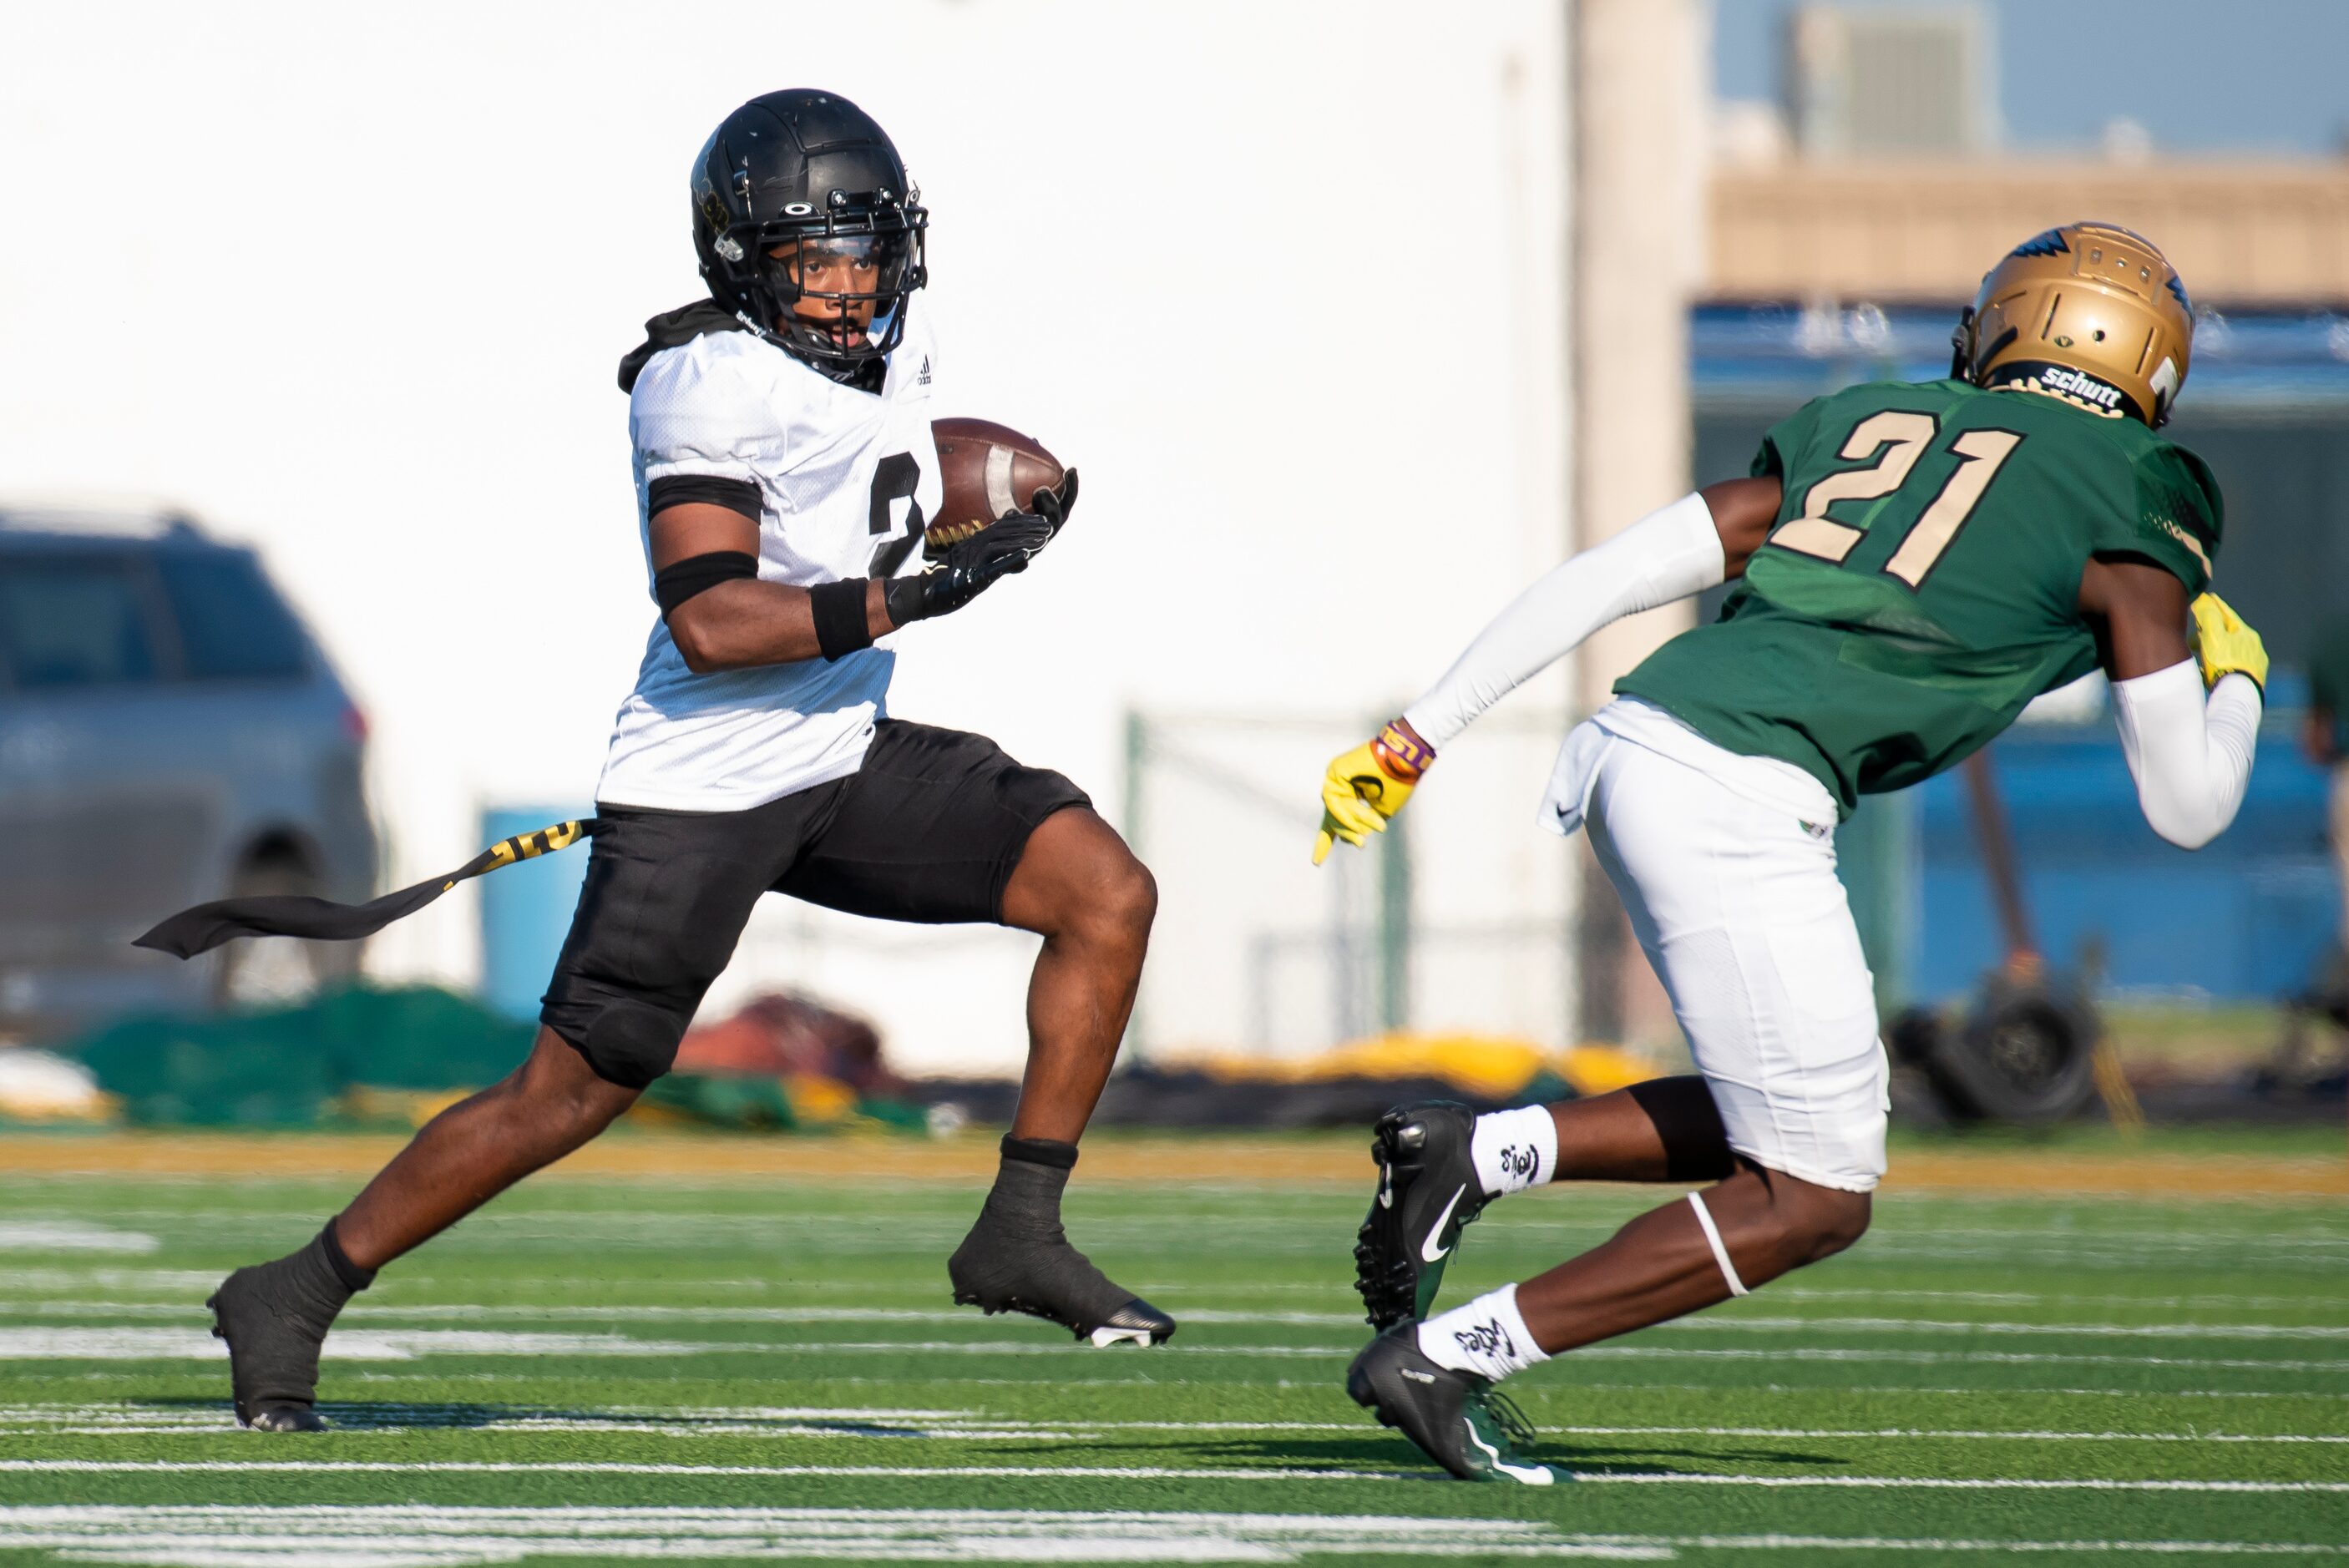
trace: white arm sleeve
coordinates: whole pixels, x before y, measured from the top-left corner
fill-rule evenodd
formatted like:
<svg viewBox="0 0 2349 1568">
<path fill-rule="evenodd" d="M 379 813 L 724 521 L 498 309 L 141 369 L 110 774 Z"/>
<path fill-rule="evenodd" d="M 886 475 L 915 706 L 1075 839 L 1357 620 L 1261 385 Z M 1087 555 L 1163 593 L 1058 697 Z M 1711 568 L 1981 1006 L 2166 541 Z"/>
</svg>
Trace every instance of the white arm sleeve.
<svg viewBox="0 0 2349 1568">
<path fill-rule="evenodd" d="M 1572 557 L 1528 587 L 1480 634 L 1436 685 L 1405 711 L 1403 717 L 1432 748 L 1441 748 L 1507 693 L 1569 652 L 1595 631 L 1629 614 L 1692 596 L 1725 581 L 1725 557 L 1716 525 L 1702 497 L 1692 493 L 1635 522 L 1603 543 Z"/>
<path fill-rule="evenodd" d="M 2147 821 L 2166 840 L 2186 849 L 2198 849 L 2218 836 L 2233 820 L 2247 790 L 2263 703 L 2259 686 L 2246 676 L 2231 673 L 2222 676 L 2206 699 L 2197 662 L 2190 658 L 2168 668 L 2113 684 L 2112 690 L 2118 733 Z"/>
</svg>

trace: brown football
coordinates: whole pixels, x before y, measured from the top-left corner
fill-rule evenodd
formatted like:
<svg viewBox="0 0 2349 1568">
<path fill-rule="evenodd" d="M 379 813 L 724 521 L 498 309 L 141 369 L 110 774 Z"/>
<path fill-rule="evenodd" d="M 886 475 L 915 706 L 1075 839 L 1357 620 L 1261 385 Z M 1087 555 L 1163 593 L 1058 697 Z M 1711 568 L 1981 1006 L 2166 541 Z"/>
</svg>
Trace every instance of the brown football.
<svg viewBox="0 0 2349 1568">
<path fill-rule="evenodd" d="M 934 420 L 933 433 L 941 466 L 942 501 L 940 514 L 926 525 L 925 554 L 935 558 L 951 545 L 973 537 L 1006 514 L 1030 510 L 1038 490 L 1058 490 L 1066 473 L 1061 462 L 1034 439 L 1004 426 L 978 418 L 957 418 Z"/>
</svg>

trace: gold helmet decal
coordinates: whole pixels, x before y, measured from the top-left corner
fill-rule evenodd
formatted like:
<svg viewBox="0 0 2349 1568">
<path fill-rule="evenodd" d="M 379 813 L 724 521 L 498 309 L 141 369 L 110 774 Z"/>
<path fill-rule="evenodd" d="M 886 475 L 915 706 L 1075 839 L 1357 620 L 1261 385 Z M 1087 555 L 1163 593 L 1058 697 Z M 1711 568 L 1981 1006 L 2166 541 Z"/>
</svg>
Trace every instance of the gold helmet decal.
<svg viewBox="0 0 2349 1568">
<path fill-rule="evenodd" d="M 2106 417 L 2136 418 L 2154 428 L 2165 423 L 2189 368 L 2193 325 L 2191 304 L 2175 269 L 2150 242 L 2125 228 L 2104 222 L 2076 222 L 2046 231 L 2013 249 L 1988 273 L 1953 335 L 1953 376 L 1984 387 L 2009 387 L 2049 395 Z"/>
</svg>

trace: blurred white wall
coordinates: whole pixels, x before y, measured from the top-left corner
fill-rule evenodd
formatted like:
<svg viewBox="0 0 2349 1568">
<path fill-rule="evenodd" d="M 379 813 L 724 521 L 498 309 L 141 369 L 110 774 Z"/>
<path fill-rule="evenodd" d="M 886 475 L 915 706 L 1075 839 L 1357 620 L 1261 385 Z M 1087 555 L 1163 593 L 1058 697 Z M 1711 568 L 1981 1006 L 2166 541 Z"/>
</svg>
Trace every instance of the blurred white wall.
<svg viewBox="0 0 2349 1568">
<path fill-rule="evenodd" d="M 648 625 L 616 365 L 645 317 L 698 294 L 684 198 L 688 163 L 713 123 L 745 97 L 784 85 L 823 85 L 851 96 L 889 126 L 932 207 L 933 301 L 943 339 L 940 411 L 982 414 L 1030 429 L 1085 470 L 1085 506 L 1050 557 L 962 615 L 908 634 L 894 710 L 989 732 L 1019 756 L 1066 770 L 1116 812 L 1123 705 L 1371 716 L 1416 693 L 1516 585 L 1564 553 L 1565 29 L 1559 3 L 1092 5 L 1071 0 L 894 0 L 847 6 L 760 1 L 701 5 L 17 6 L 0 31 L 0 497 L 161 496 L 261 546 L 347 676 L 375 725 L 376 795 L 401 883 L 468 856 L 483 802 L 585 799 Z M 866 948 L 832 920 L 775 911 L 715 1002 L 775 977 L 812 977 L 879 1016 L 905 1060 L 937 1067 L 1017 1062 L 1027 941 L 1006 934 L 896 931 Z M 1538 770 L 1503 818 L 1430 809 L 1422 821 L 1431 918 L 1479 899 L 1441 846 L 1475 840 L 1489 864 L 1566 863 L 1529 826 Z M 378 940 L 378 972 L 467 979 L 478 965 L 473 905 L 456 895 Z M 1315 777 L 1296 776 L 1301 897 Z"/>
</svg>

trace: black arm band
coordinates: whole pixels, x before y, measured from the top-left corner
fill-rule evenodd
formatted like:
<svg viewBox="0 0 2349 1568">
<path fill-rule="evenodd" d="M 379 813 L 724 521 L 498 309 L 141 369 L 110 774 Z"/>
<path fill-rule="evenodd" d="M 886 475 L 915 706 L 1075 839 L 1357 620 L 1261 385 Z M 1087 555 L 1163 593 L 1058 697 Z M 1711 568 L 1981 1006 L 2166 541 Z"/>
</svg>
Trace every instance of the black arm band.
<svg viewBox="0 0 2349 1568">
<path fill-rule="evenodd" d="M 685 504 L 711 504 L 731 511 L 757 524 L 761 519 L 761 495 L 759 485 L 753 480 L 711 475 L 672 475 L 652 480 L 647 489 L 647 516 L 651 517 L 670 507 Z"/>
<path fill-rule="evenodd" d="M 759 573 L 756 557 L 745 552 L 722 551 L 702 553 L 672 563 L 655 573 L 654 593 L 665 617 L 688 600 L 723 582 L 733 579 L 755 579 Z"/>
<path fill-rule="evenodd" d="M 822 657 L 830 662 L 871 645 L 873 640 L 866 606 L 869 578 L 860 577 L 819 584 L 807 591 Z"/>
</svg>

